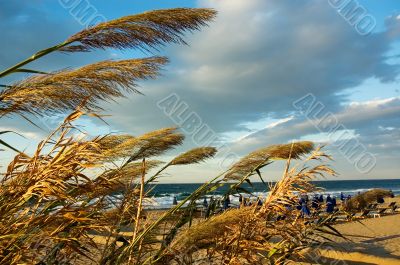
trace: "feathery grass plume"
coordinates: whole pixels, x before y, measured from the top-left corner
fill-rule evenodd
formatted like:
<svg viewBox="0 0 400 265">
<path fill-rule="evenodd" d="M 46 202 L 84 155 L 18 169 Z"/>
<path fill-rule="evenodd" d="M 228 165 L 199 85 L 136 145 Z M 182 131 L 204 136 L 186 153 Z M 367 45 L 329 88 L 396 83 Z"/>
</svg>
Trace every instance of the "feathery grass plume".
<svg viewBox="0 0 400 265">
<path fill-rule="evenodd" d="M 123 167 L 106 171 L 94 180 L 93 181 L 93 186 L 95 190 L 103 190 L 103 192 L 109 193 L 125 187 L 131 185 L 130 182 L 135 180 L 140 177 L 143 171 L 143 166 L 141 162 L 132 162 L 123 166 Z M 161 165 L 164 162 L 156 160 L 147 160 L 146 163 L 146 169 L 145 167 L 146 172 Z"/>
<path fill-rule="evenodd" d="M 230 229 L 237 225 L 247 216 L 251 215 L 255 210 L 251 207 L 246 208 L 238 209 L 233 209 L 223 213 L 219 215 L 214 216 L 204 222 L 199 223 L 186 230 L 177 237 L 172 247 L 172 250 L 178 250 L 178 253 L 183 250 L 187 251 L 191 249 L 195 250 L 204 249 L 215 245 L 215 238 L 223 237 L 228 233 Z"/>
<path fill-rule="evenodd" d="M 177 156 L 171 161 L 157 171 L 153 176 L 148 179 L 147 178 L 146 184 L 153 182 L 159 177 L 161 173 L 169 167 L 171 166 L 182 165 L 186 165 L 199 163 L 209 158 L 214 157 L 217 151 L 217 149 L 213 147 L 202 147 L 198 148 L 195 148 Z"/>
<path fill-rule="evenodd" d="M 94 167 L 101 156 L 96 143 L 71 136 L 73 127 L 67 120 L 45 140 L 39 144 L 36 151 L 32 157 L 28 157 L 18 154 L 7 169 L 6 177 L 2 180 L 0 188 L 0 234 L 5 236 L 8 240 L 0 240 L 0 263 L 5 264 L 28 263 L 37 263 L 46 258 L 46 252 L 54 249 L 65 250 L 67 258 L 71 258 L 78 253 L 86 253 L 85 246 L 91 245 L 87 241 L 89 231 L 98 227 L 106 225 L 99 217 L 104 206 L 101 199 L 91 203 L 86 202 L 84 196 L 75 196 L 75 194 L 87 194 L 92 191 L 86 187 L 92 182 L 86 174 L 86 169 Z M 40 245 L 41 251 L 31 247 Z M 51 255 L 57 255 L 58 251 Z"/>
<path fill-rule="evenodd" d="M 264 153 L 269 153 L 269 154 L 271 158 L 269 159 L 281 159 L 285 160 L 290 158 L 293 159 L 298 159 L 303 155 L 309 154 L 314 148 L 314 144 L 312 142 L 308 141 L 304 141 L 300 142 L 297 142 L 289 144 L 285 144 L 273 145 L 262 150 L 262 149 L 258 151 L 255 152 Z"/>
<path fill-rule="evenodd" d="M 212 158 L 217 153 L 217 149 L 213 147 L 202 147 L 198 148 L 195 148 L 176 157 L 170 162 L 170 165 L 183 165 L 199 163 L 209 158 Z"/>
<path fill-rule="evenodd" d="M 289 259 L 295 259 L 301 256 L 300 251 L 306 248 L 322 242 L 326 234 L 337 236 L 342 236 L 329 225 L 333 220 L 332 216 L 322 217 L 316 222 L 306 222 L 298 216 L 298 212 L 293 210 L 298 199 L 298 193 L 315 191 L 315 186 L 309 181 L 321 175 L 336 173 L 326 165 L 319 165 L 312 168 L 302 167 L 300 163 L 289 170 L 289 160 L 282 178 L 273 186 L 268 196 L 262 200 L 263 205 L 259 206 L 243 207 L 226 211 L 210 218 L 203 222 L 197 223 L 178 234 L 170 248 L 159 260 L 159 264 L 167 263 L 176 260 L 186 254 L 196 260 L 206 259 L 217 264 L 224 262 L 228 264 L 235 261 L 241 264 L 282 264 Z M 308 157 L 306 161 L 322 159 L 328 157 L 317 149 Z M 284 216 L 285 218 L 277 219 Z"/>
<path fill-rule="evenodd" d="M 66 70 L 46 75 L 35 75 L 17 83 L 6 89 L 0 92 L 0 117 L 12 113 L 28 113 L 40 115 L 68 110 L 73 110 L 81 104 L 82 100 L 87 99 L 84 107 L 89 110 L 101 109 L 98 102 L 124 96 L 122 89 L 128 92 L 139 92 L 135 88 L 138 80 L 153 78 L 157 76 L 162 66 L 167 63 L 167 59 L 163 57 L 151 57 L 153 58 L 124 60 L 120 61 L 105 61 L 92 64 L 73 70 Z"/>
<path fill-rule="evenodd" d="M 185 137 L 182 133 L 177 132 L 177 128 L 166 128 L 158 130 L 140 136 L 136 138 L 136 143 L 128 161 L 134 161 L 140 159 L 147 158 L 160 155 L 173 148 L 177 146 L 182 144 Z"/>
<path fill-rule="evenodd" d="M 297 159 L 304 155 L 309 153 L 313 150 L 314 146 L 312 142 L 306 141 L 287 144 L 274 145 L 259 149 L 249 154 L 233 165 L 225 176 L 225 180 L 239 179 L 248 173 L 259 169 L 272 162 L 270 160 L 285 159 L 292 158 Z"/>
<path fill-rule="evenodd" d="M 158 130 L 136 137 L 127 135 L 111 135 L 101 138 L 98 142 L 106 160 L 111 161 L 128 158 L 127 163 L 140 159 L 160 155 L 176 146 L 181 145 L 184 139 L 184 135 L 177 132 L 177 128 L 166 128 Z"/>
<path fill-rule="evenodd" d="M 80 44 L 72 44 L 60 49 L 67 52 L 88 51 L 99 48 L 103 49 L 108 48 L 120 49 L 129 48 L 138 48 L 143 50 L 147 50 L 155 49 L 159 46 L 163 46 L 168 43 L 175 43 L 184 44 L 183 35 L 186 31 L 190 31 L 199 30 L 201 26 L 205 26 L 211 20 L 216 16 L 216 11 L 209 9 L 180 8 L 175 9 L 155 10 L 136 15 L 128 16 L 107 22 L 101 23 L 91 28 L 82 31 L 70 37 L 66 42 L 71 43 L 77 42 Z"/>
<path fill-rule="evenodd" d="M 136 137 L 129 135 L 107 135 L 98 140 L 98 143 L 103 154 L 105 159 L 110 162 L 115 161 L 119 159 L 131 156 L 134 149 L 138 141 Z"/>
<path fill-rule="evenodd" d="M 68 69 L 49 74 L 22 67 L 48 54 L 58 51 L 89 51 L 99 48 L 138 48 L 144 50 L 151 50 L 168 43 L 185 44 L 182 34 L 199 29 L 215 16 L 216 12 L 209 9 L 173 9 L 150 12 L 135 16 L 131 16 L 104 23 L 76 34 L 64 42 L 39 52 L 0 73 L 0 78 L 19 72 L 35 75 L 14 84 L 5 86 L 0 93 L 0 117 L 15 114 L 47 115 L 73 110 L 60 126 L 38 145 L 32 157 L 18 153 L 10 164 L 0 183 L 0 264 L 75 264 L 89 261 L 98 264 L 126 263 L 127 257 L 139 264 L 156 252 L 158 247 L 155 235 L 159 235 L 160 222 L 142 221 L 147 216 L 141 213 L 141 206 L 145 198 L 145 172 L 158 165 L 158 161 L 150 161 L 139 167 L 135 160 L 159 155 L 182 143 L 184 137 L 173 128 L 167 128 L 136 137 L 127 135 L 99 137 L 92 139 L 77 137 L 73 122 L 87 111 L 100 109 L 100 102 L 124 96 L 124 92 L 136 92 L 136 81 L 155 77 L 168 59 L 161 57 L 133 60 L 99 62 L 73 70 Z M 128 238 L 132 244 L 125 240 L 121 246 L 118 242 L 121 238 L 120 232 L 125 224 L 134 227 L 138 237 Z M 98 244 L 92 239 L 94 234 L 104 234 L 110 238 L 110 243 Z M 122 192 L 122 198 L 115 200 L 110 199 L 118 185 L 126 185 L 127 189 Z M 135 180 L 141 172 L 140 193 L 136 192 Z M 117 208 L 116 215 L 110 212 L 110 202 Z M 129 252 L 123 252 L 126 241 L 130 247 Z M 116 168 L 116 162 L 125 162 L 122 167 Z M 101 257 L 95 256 L 97 250 L 103 251 Z M 178 207 L 169 213 L 174 215 Z M 196 161 L 200 161 L 200 157 L 196 155 Z M 94 112 L 88 116 L 97 116 Z"/>
</svg>

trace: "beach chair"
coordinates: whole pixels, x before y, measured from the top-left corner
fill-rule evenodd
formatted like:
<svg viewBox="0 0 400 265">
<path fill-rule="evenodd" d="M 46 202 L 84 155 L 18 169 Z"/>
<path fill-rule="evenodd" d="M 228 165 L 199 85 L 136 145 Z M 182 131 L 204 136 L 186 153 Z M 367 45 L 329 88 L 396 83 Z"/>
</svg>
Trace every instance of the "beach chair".
<svg viewBox="0 0 400 265">
<path fill-rule="evenodd" d="M 356 213 L 351 213 L 343 211 L 338 211 L 337 213 L 336 220 L 339 222 L 344 222 L 342 221 L 346 222 L 350 221 L 355 217 Z"/>
<path fill-rule="evenodd" d="M 397 208 L 395 201 L 394 203 L 389 204 L 389 206 L 387 207 L 382 208 L 378 208 L 373 214 L 373 218 L 380 217 L 385 214 L 390 210 L 393 214 L 394 213 L 396 208 Z"/>
<path fill-rule="evenodd" d="M 370 210 L 374 210 L 378 207 L 378 203 L 372 203 L 370 204 L 365 208 Z"/>
<path fill-rule="evenodd" d="M 389 204 L 388 207 L 390 211 L 392 214 L 396 213 L 396 209 L 399 207 L 396 205 L 396 202 L 393 202 Z"/>
<path fill-rule="evenodd" d="M 390 208 L 381 208 L 375 212 L 372 213 L 372 215 L 374 218 L 379 217 L 380 219 L 381 215 L 382 215 Z"/>
<path fill-rule="evenodd" d="M 355 218 L 363 219 L 368 217 L 371 211 L 370 209 L 367 209 L 363 210 L 360 214 L 360 215 L 356 216 L 358 215 L 354 215 Z"/>
</svg>

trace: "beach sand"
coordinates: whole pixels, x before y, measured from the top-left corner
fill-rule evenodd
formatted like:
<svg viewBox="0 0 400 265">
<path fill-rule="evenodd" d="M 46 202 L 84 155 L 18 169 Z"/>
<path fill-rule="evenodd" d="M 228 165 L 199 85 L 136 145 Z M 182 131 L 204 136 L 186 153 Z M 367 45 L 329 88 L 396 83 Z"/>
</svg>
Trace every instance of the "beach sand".
<svg viewBox="0 0 400 265">
<path fill-rule="evenodd" d="M 396 264 L 400 265 L 400 211 L 396 214 L 392 214 L 375 218 L 362 219 L 358 221 L 349 222 L 335 225 L 334 227 L 344 235 L 348 240 L 341 239 L 336 241 L 331 247 L 327 247 L 323 249 L 318 253 L 314 251 L 310 251 L 307 255 L 312 264 L 321 264 L 350 265 L 355 264 L 359 265 L 382 264 Z M 386 199 L 386 204 L 395 201 L 400 205 L 400 197 Z"/>
<path fill-rule="evenodd" d="M 346 222 L 333 226 L 347 238 L 343 239 L 334 238 L 335 243 L 331 243 L 332 247 L 325 247 L 306 252 L 307 262 L 302 263 L 296 262 L 291 264 L 320 264 L 343 265 L 351 265 L 392 264 L 396 264 L 400 265 L 400 209 L 394 214 L 390 214 L 379 217 L 373 218 L 360 219 L 357 221 Z M 395 201 L 400 205 L 400 197 L 394 198 L 387 198 L 385 205 L 389 204 L 390 202 Z M 164 211 L 153 211 L 149 214 L 154 218 L 159 216 Z M 104 243 L 106 238 L 97 236 L 93 239 L 98 243 Z M 124 232 L 124 236 L 131 236 L 132 232 Z"/>
</svg>

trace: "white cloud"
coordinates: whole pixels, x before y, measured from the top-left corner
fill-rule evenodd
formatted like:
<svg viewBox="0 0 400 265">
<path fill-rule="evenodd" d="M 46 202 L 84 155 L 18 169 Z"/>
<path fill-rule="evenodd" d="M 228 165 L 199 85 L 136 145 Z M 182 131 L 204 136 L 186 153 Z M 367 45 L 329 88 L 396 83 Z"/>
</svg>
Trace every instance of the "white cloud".
<svg viewBox="0 0 400 265">
<path fill-rule="evenodd" d="M 271 129 L 278 126 L 286 123 L 294 119 L 294 116 L 289 116 L 291 117 L 281 119 L 277 121 L 267 125 L 266 127 L 267 129 Z"/>
<path fill-rule="evenodd" d="M 398 130 L 399 99 L 393 97 L 380 100 L 356 102 L 346 105 L 346 96 L 340 93 L 356 87 L 362 94 L 365 81 L 372 78 L 377 81 L 376 90 L 380 89 L 379 84 L 394 84 L 399 72 L 399 65 L 387 62 L 387 55 L 398 35 L 398 18 L 390 17 L 387 21 L 387 30 L 362 37 L 335 12 L 327 1 L 313 0 L 296 1 L 290 0 L 200 0 L 199 6 L 213 7 L 220 11 L 216 21 L 188 39 L 189 47 L 170 47 L 165 53 L 171 57 L 172 65 L 163 73 L 164 77 L 159 80 L 141 83 L 145 97 L 135 95 L 116 104 L 104 105 L 114 115 L 107 120 L 114 129 L 135 135 L 175 124 L 156 107 L 156 102 L 172 93 L 178 94 L 189 106 L 190 110 L 198 114 L 204 123 L 228 141 L 237 140 L 233 148 L 240 154 L 262 145 L 286 142 L 292 139 L 304 139 L 312 136 L 318 138 L 318 131 L 306 120 L 293 115 L 292 102 L 308 93 L 312 93 L 350 130 L 361 139 L 370 139 L 371 148 L 383 147 L 379 139 L 378 126 L 396 128 L 384 134 L 384 141 L 393 141 L 396 147 Z M 108 130 L 96 124 L 87 123 L 93 132 L 103 133 Z M 7 32 L 20 32 L 21 25 L 7 25 Z M 16 54 L 1 58 L 0 63 L 13 61 Z M 33 44 L 38 39 L 29 36 Z M 9 49 L 9 44 L 3 43 L 3 48 Z M 114 57 L 122 54 L 112 53 Z"/>
</svg>

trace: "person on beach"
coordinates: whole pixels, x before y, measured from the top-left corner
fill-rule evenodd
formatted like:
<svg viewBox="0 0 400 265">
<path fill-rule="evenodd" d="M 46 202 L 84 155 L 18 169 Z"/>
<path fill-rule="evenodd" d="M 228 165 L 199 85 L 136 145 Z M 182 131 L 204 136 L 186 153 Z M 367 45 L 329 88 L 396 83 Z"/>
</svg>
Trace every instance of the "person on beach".
<svg viewBox="0 0 400 265">
<path fill-rule="evenodd" d="M 343 203 L 343 204 L 346 208 L 349 207 L 349 203 L 351 198 L 351 195 L 348 195 Z"/>
<path fill-rule="evenodd" d="M 210 201 L 205 213 L 205 219 L 209 218 L 211 214 L 212 209 L 214 211 L 215 211 L 215 207 L 216 207 L 215 203 L 214 198 L 215 197 L 211 196 Z"/>
<path fill-rule="evenodd" d="M 263 204 L 262 199 L 261 197 L 258 197 L 257 201 L 257 205 L 260 206 L 264 205 Z"/>
<path fill-rule="evenodd" d="M 207 198 L 205 197 L 204 196 L 203 205 L 206 209 L 208 206 Z"/>
<path fill-rule="evenodd" d="M 343 203 L 344 202 L 346 198 L 345 197 L 344 193 L 342 191 L 340 194 L 340 199 Z"/>
<path fill-rule="evenodd" d="M 304 198 L 306 203 L 308 204 L 309 200 L 309 196 L 306 194 L 305 193 Z"/>
<path fill-rule="evenodd" d="M 319 208 L 319 200 L 317 195 L 316 194 L 313 198 L 311 205 L 312 208 L 316 210 Z"/>
<path fill-rule="evenodd" d="M 298 203 L 298 205 L 296 207 L 297 210 L 301 210 L 302 208 L 303 203 L 305 203 L 304 198 L 300 197 Z"/>
<path fill-rule="evenodd" d="M 326 199 L 326 202 L 332 202 L 332 199 L 329 193 Z"/>
<path fill-rule="evenodd" d="M 305 200 L 304 198 L 301 206 L 301 217 L 306 218 L 304 217 L 308 217 L 312 214 L 311 213 Z"/>
<path fill-rule="evenodd" d="M 240 193 L 239 195 L 239 206 L 240 208 L 243 204 L 243 197 Z"/>
<path fill-rule="evenodd" d="M 322 204 L 324 202 L 324 198 L 322 194 L 319 196 L 319 202 Z"/>
<path fill-rule="evenodd" d="M 334 196 L 331 201 L 333 205 L 333 207 L 336 207 L 337 205 L 337 201 L 336 196 Z"/>
<path fill-rule="evenodd" d="M 334 206 L 332 202 L 332 200 L 328 200 L 330 201 L 327 201 L 326 206 L 326 212 L 329 213 L 333 213 L 334 211 Z"/>
<path fill-rule="evenodd" d="M 177 205 L 178 204 L 177 199 L 177 198 L 175 195 L 173 198 L 173 205 Z"/>
<path fill-rule="evenodd" d="M 229 208 L 230 204 L 230 199 L 229 197 L 231 196 L 227 195 L 226 195 L 224 200 L 223 209 L 226 210 Z"/>
</svg>

